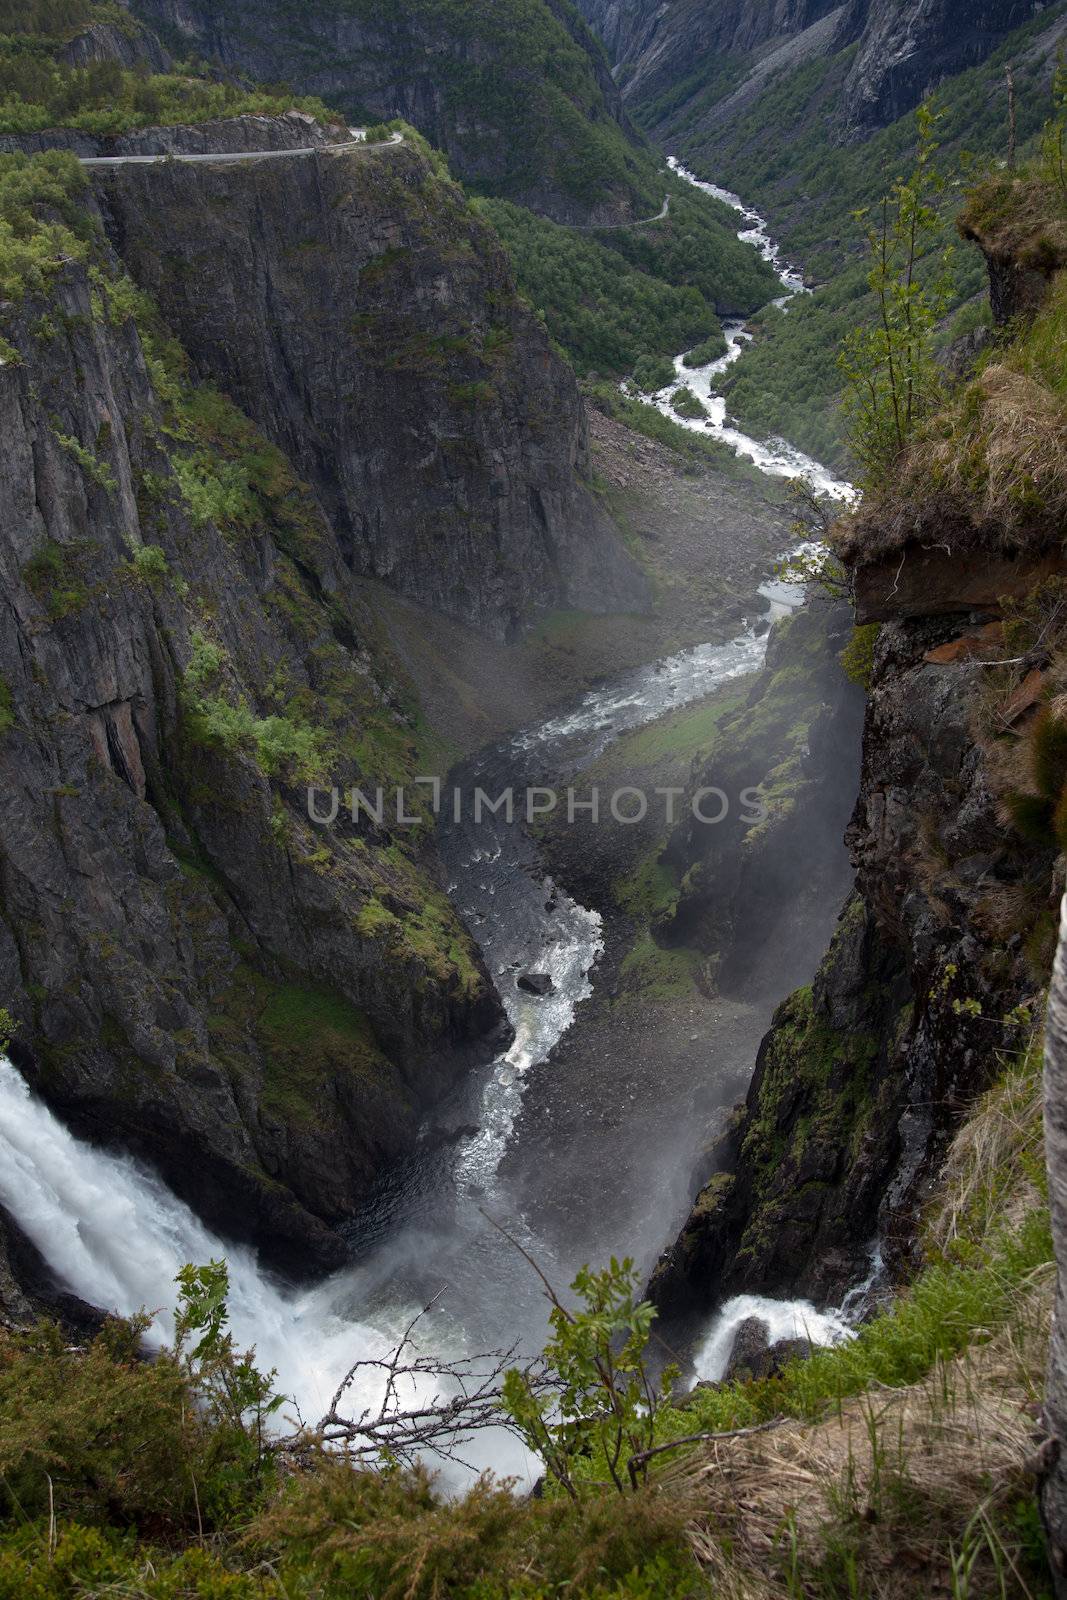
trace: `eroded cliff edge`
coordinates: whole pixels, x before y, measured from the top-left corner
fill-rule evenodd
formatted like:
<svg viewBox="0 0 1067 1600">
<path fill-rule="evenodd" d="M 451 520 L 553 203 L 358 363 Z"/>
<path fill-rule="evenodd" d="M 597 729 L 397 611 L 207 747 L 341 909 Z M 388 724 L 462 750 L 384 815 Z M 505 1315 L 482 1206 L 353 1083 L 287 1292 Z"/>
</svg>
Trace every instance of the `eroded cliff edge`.
<svg viewBox="0 0 1067 1600">
<path fill-rule="evenodd" d="M 846 835 L 857 879 L 816 979 L 782 1003 L 762 1045 L 748 1097 L 703 1165 L 696 1207 L 654 1274 L 650 1292 L 683 1339 L 721 1301 L 742 1290 L 835 1303 L 867 1272 L 876 1247 L 891 1278 L 905 1278 L 918 1260 L 919 1217 L 959 1117 L 996 1075 L 999 1058 L 1019 1048 L 1048 976 L 1062 841 L 1052 799 L 1062 775 L 1055 697 L 1063 642 L 1059 627 L 1065 571 L 1059 513 L 1051 496 L 1023 492 L 1036 461 L 1061 438 L 1057 409 L 1040 401 L 1043 351 L 1064 307 L 1064 280 L 1056 262 L 1044 278 L 1043 303 L 1028 271 L 1011 277 L 1027 294 L 998 305 L 1004 331 L 948 399 L 936 423 L 911 446 L 891 491 L 872 497 L 837 539 L 868 621 L 857 632 L 852 656 L 870 653 L 859 794 Z M 962 227 L 981 242 L 1001 290 L 1010 230 L 995 223 L 1041 201 L 1007 179 L 974 200 Z M 1010 420 L 1014 455 L 1006 468 L 1000 453 Z M 899 585 L 877 583 L 890 566 Z M 1015 402 L 1010 418 L 1001 401 L 1009 391 Z M 714 896 L 715 872 L 699 891 Z"/>
</svg>

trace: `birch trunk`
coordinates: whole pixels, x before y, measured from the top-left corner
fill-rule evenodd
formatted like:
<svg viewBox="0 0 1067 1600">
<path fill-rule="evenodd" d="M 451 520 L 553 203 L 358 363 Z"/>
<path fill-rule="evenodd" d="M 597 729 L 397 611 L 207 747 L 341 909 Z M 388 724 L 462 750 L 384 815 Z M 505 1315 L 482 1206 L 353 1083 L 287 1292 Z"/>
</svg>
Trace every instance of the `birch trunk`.
<svg viewBox="0 0 1067 1600">
<path fill-rule="evenodd" d="M 1058 1275 L 1050 1348 L 1044 1418 L 1050 1439 L 1041 1452 L 1045 1467 L 1040 1487 L 1041 1509 L 1048 1537 L 1056 1600 L 1067 1600 L 1067 895 L 1061 905 L 1060 935 L 1050 991 L 1046 1028 L 1044 1079 L 1044 1117 L 1052 1228 Z"/>
</svg>

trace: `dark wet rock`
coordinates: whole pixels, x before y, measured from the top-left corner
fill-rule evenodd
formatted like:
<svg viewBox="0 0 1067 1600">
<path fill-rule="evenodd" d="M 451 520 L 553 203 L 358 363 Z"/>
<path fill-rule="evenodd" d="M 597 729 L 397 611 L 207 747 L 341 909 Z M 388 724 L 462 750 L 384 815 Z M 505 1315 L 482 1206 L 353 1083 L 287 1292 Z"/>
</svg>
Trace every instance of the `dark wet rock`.
<svg viewBox="0 0 1067 1600">
<path fill-rule="evenodd" d="M 518 988 L 537 997 L 544 997 L 553 993 L 555 988 L 551 975 L 545 973 L 527 972 L 520 975 L 517 981 Z"/>
<path fill-rule="evenodd" d="M 69 1293 L 58 1283 L 38 1250 L 11 1216 L 0 1207 L 0 1325 L 15 1329 L 29 1327 L 41 1317 L 59 1324 L 69 1338 L 79 1340 L 93 1338 L 108 1320 L 108 1311 L 92 1305 Z"/>
<path fill-rule="evenodd" d="M 1034 981 L 1019 951 L 986 932 L 982 909 L 991 891 L 1015 884 L 1035 868 L 1032 854 L 1003 830 L 972 731 L 972 693 L 983 668 L 964 658 L 945 665 L 926 656 L 960 631 L 958 625 L 931 620 L 889 622 L 879 636 L 866 714 L 860 791 L 847 836 L 858 879 L 814 983 L 783 1002 L 763 1043 L 745 1105 L 703 1167 L 699 1197 L 682 1232 L 656 1268 L 649 1291 L 668 1321 L 685 1327 L 733 1293 L 748 1291 L 839 1304 L 845 1290 L 867 1274 L 870 1240 L 880 1237 L 891 1276 L 909 1273 L 916 1263 L 916 1222 L 961 1109 L 987 1088 L 1012 1034 L 996 1021 L 1031 994 Z"/>
<path fill-rule="evenodd" d="M 542 326 L 519 298 L 498 238 L 471 212 L 462 195 L 411 143 L 253 164 L 128 166 L 99 172 L 94 181 L 108 235 L 135 279 L 153 294 L 201 373 L 241 403 L 312 485 L 337 532 L 341 553 L 351 570 L 498 637 L 507 637 L 537 614 L 560 605 L 599 612 L 647 608 L 649 587 L 583 479 L 588 470 L 587 421 L 573 372 L 553 352 Z"/>
<path fill-rule="evenodd" d="M 793 1360 L 808 1358 L 813 1346 L 804 1338 L 783 1339 L 770 1344 L 768 1324 L 759 1317 L 751 1317 L 744 1320 L 738 1327 L 721 1382 L 750 1381 L 776 1376 Z"/>
<path fill-rule="evenodd" d="M 769 1328 L 766 1322 L 757 1317 L 748 1317 L 737 1328 L 724 1373 L 724 1381 L 731 1381 L 743 1377 L 757 1376 L 757 1370 L 769 1348 Z"/>
</svg>

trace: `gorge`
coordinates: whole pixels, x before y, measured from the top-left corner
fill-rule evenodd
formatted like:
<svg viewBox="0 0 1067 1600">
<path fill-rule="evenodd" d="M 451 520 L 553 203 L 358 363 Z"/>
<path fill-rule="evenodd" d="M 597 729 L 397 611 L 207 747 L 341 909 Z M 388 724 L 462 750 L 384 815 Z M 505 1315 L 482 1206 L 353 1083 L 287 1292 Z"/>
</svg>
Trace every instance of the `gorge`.
<svg viewBox="0 0 1067 1600">
<path fill-rule="evenodd" d="M 289 4 L 0 0 L 0 1497 L 0 1596 L 309 1597 L 650 1600 L 1036 1595 L 1063 1590 L 1055 1381 L 1041 1410 L 1056 1243 L 1044 1167 L 1042 1021 L 1064 878 L 1064 291 L 1062 6 L 983 7 L 582 5 L 560 0 Z"/>
</svg>

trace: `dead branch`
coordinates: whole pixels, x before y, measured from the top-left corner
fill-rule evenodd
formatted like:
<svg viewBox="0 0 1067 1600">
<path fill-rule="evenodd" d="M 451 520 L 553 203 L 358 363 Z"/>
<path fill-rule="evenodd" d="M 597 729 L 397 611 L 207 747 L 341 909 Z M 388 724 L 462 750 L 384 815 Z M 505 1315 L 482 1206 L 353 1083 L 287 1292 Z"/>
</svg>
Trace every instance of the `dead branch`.
<svg viewBox="0 0 1067 1600">
<path fill-rule="evenodd" d="M 274 1449 L 295 1457 L 308 1449 L 310 1442 L 341 1449 L 347 1457 L 370 1464 L 387 1460 L 411 1467 L 427 1454 L 468 1466 L 461 1453 L 476 1433 L 497 1427 L 516 1432 L 501 1402 L 505 1374 L 521 1362 L 516 1347 L 452 1360 L 417 1353 L 412 1339 L 416 1327 L 440 1297 L 440 1293 L 414 1316 L 397 1345 L 387 1357 L 359 1359 L 349 1368 L 311 1437 L 305 1428 L 275 1444 Z M 377 1402 L 350 1416 L 343 1413 L 342 1401 L 360 1377 L 384 1378 Z M 540 1360 L 526 1363 L 522 1370 L 535 1392 L 550 1392 L 553 1386 Z"/>
</svg>

